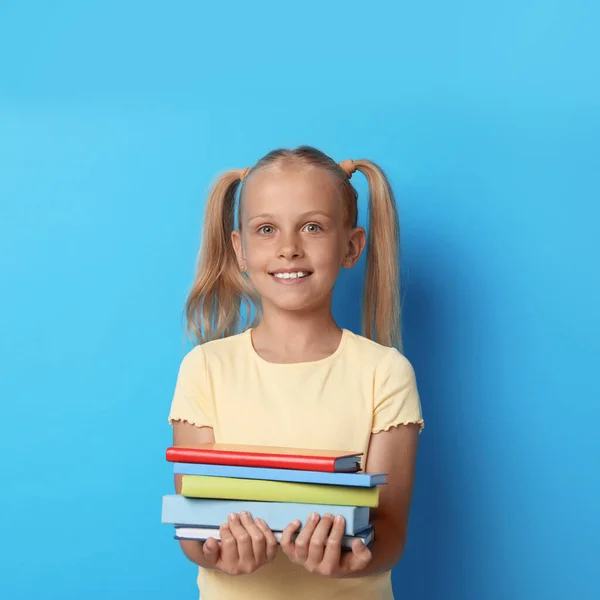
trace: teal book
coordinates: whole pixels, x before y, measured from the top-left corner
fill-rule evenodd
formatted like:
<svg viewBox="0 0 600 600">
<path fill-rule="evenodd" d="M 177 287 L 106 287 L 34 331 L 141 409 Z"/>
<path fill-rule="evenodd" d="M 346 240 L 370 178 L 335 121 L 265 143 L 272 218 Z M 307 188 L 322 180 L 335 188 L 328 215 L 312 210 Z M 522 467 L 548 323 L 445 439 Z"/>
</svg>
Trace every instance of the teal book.
<svg viewBox="0 0 600 600">
<path fill-rule="evenodd" d="M 163 496 L 162 511 L 162 523 L 178 526 L 217 527 L 227 522 L 229 513 L 239 513 L 244 510 L 250 512 L 253 518 L 262 518 L 273 531 L 281 531 L 294 521 L 299 519 L 304 526 L 311 513 L 315 512 L 320 515 L 327 513 L 334 515 L 342 515 L 346 521 L 345 535 L 352 536 L 369 527 L 370 509 L 365 507 L 269 502 L 188 498 L 178 494 Z"/>
</svg>

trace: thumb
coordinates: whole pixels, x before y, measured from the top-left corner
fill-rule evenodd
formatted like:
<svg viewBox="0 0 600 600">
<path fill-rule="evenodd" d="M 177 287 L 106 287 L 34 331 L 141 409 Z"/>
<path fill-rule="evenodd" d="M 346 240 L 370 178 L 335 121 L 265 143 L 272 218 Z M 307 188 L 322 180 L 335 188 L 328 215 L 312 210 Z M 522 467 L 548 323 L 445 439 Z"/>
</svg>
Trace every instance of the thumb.
<svg viewBox="0 0 600 600">
<path fill-rule="evenodd" d="M 368 547 L 360 540 L 355 540 L 352 546 L 352 553 L 349 560 L 351 571 L 359 571 L 365 568 L 370 563 L 372 556 L 372 554 Z"/>
<path fill-rule="evenodd" d="M 208 538 L 203 545 L 203 552 L 206 559 L 213 565 L 215 565 L 219 559 L 220 549 L 219 543 L 213 538 Z"/>
</svg>

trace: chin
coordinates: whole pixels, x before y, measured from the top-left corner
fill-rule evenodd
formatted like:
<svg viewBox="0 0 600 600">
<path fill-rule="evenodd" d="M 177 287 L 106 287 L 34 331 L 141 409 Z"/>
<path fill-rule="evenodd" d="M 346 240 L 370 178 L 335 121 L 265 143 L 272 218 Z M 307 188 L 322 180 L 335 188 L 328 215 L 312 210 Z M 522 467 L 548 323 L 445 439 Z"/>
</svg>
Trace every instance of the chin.
<svg viewBox="0 0 600 600">
<path fill-rule="evenodd" d="M 291 295 L 280 295 L 276 297 L 271 296 L 267 297 L 263 296 L 263 306 L 267 304 L 279 311 L 283 311 L 293 313 L 311 312 L 321 308 L 323 304 L 328 302 L 328 297 L 326 293 L 325 295 L 313 295 L 300 297 Z"/>
<path fill-rule="evenodd" d="M 272 304 L 277 307 L 280 311 L 284 311 L 292 313 L 297 313 L 306 312 L 311 310 L 315 307 L 314 303 L 310 302 L 303 302 L 305 303 L 297 302 L 296 303 L 290 302 L 284 303 L 280 302 L 276 302 Z"/>
<path fill-rule="evenodd" d="M 262 300 L 263 306 L 268 305 L 278 310 L 290 312 L 295 312 L 304 311 L 314 306 L 314 302 L 306 298 L 303 299 L 299 298 L 284 298 L 280 297 L 276 298 L 262 296 Z"/>
<path fill-rule="evenodd" d="M 262 300 L 263 306 L 268 305 L 279 310 L 293 312 L 299 312 L 308 311 L 321 306 L 331 295 L 332 290 L 330 291 L 327 286 L 323 286 L 321 281 L 312 281 L 310 286 L 304 287 L 307 284 L 300 284 L 297 288 L 296 285 L 276 284 L 274 289 L 272 280 L 263 281 L 259 280 L 252 283 Z"/>
</svg>

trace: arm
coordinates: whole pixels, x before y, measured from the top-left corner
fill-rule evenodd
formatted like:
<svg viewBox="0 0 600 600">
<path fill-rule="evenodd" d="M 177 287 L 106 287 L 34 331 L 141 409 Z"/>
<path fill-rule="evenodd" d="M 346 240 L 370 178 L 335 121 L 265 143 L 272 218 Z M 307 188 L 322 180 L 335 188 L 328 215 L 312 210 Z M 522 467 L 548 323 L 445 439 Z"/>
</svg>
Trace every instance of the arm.
<svg viewBox="0 0 600 600">
<path fill-rule="evenodd" d="M 349 575 L 354 577 L 379 573 L 390 569 L 397 564 L 403 554 L 406 541 L 409 514 L 414 484 L 417 448 L 418 444 L 419 426 L 414 424 L 392 427 L 387 431 L 382 431 L 371 436 L 366 472 L 377 473 L 388 473 L 388 484 L 380 487 L 380 497 L 379 506 L 371 512 L 371 520 L 375 529 L 375 540 L 371 550 L 372 556 L 370 563 L 361 571 Z"/>
<path fill-rule="evenodd" d="M 197 427 L 184 421 L 173 421 L 173 444 L 179 446 L 193 445 L 204 443 L 215 443 L 213 428 L 207 427 Z M 192 562 L 207 569 L 218 570 L 213 564 L 207 561 L 203 551 L 203 542 L 195 540 L 180 540 L 179 542 L 182 550 L 187 558 Z M 177 474 L 174 476 L 175 482 L 175 490 L 177 494 L 181 494 L 182 475 Z"/>
<path fill-rule="evenodd" d="M 278 544 L 272 532 L 264 521 L 259 519 L 255 521 L 249 513 L 242 512 L 241 515 L 230 516 L 227 524 L 223 524 L 220 528 L 221 541 L 210 538 L 204 542 L 196 540 L 179 540 L 181 549 L 190 561 L 204 568 L 233 575 L 249 574 L 275 559 Z M 204 443 L 214 443 L 214 430 L 210 427 L 198 427 L 183 421 L 173 421 L 173 445 L 183 446 Z M 175 475 L 175 485 L 176 493 L 181 494 L 182 475 Z"/>
<path fill-rule="evenodd" d="M 351 552 L 341 552 L 341 543 L 345 528 L 344 518 L 334 521 L 332 515 L 316 516 L 307 523 L 293 543 L 292 536 L 300 526 L 299 522 L 292 523 L 284 531 L 281 543 L 282 549 L 294 563 L 303 565 L 308 571 L 331 577 L 342 578 L 362 577 L 387 571 L 399 561 L 404 550 L 414 478 L 419 426 L 415 424 L 397 426 L 371 435 L 369 454 L 366 468 L 367 472 L 382 472 L 388 474 L 388 484 L 380 487 L 380 499 L 378 508 L 371 511 L 371 521 L 375 530 L 375 542 L 370 550 L 359 540 L 354 541 Z"/>
</svg>

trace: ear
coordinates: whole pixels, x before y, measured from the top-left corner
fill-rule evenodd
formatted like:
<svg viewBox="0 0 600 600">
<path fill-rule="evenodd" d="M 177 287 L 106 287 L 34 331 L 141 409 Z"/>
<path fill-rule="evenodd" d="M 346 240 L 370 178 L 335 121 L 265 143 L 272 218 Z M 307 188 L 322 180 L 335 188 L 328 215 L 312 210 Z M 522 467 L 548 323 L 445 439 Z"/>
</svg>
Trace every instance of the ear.
<svg viewBox="0 0 600 600">
<path fill-rule="evenodd" d="M 239 267 L 241 271 L 246 271 L 246 264 L 243 249 L 241 235 L 239 231 L 233 230 L 231 234 L 231 238 L 234 249 Z"/>
<path fill-rule="evenodd" d="M 343 259 L 342 266 L 346 268 L 350 268 L 354 266 L 359 259 L 366 245 L 366 233 L 363 227 L 356 227 L 351 230 L 350 233 L 347 244 L 347 249 Z"/>
</svg>

